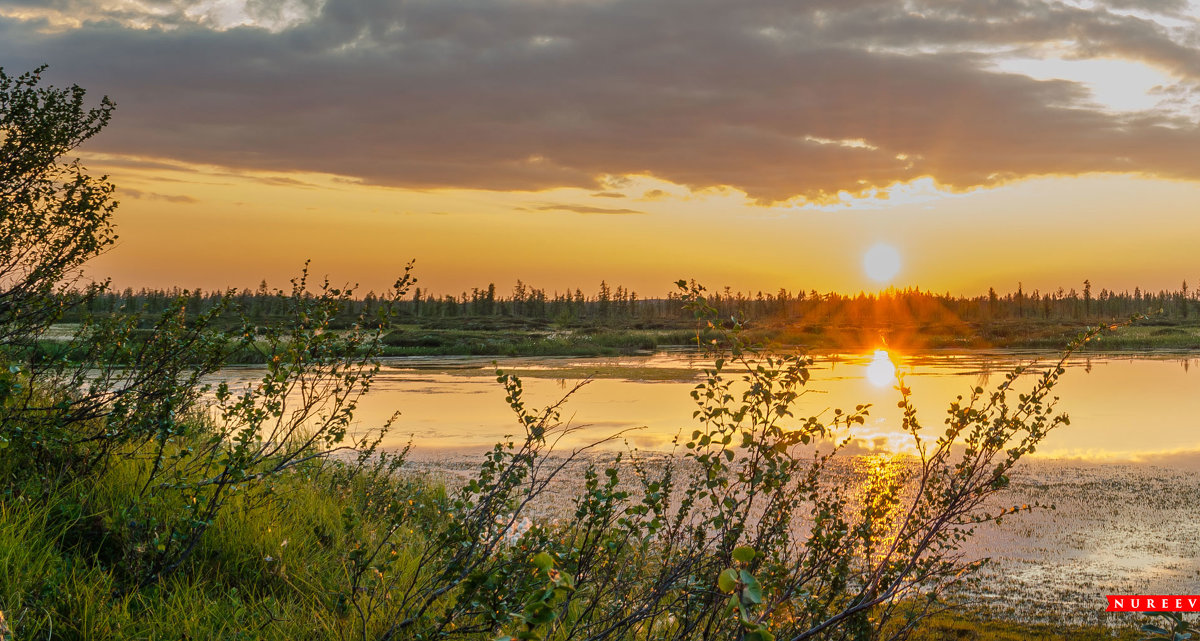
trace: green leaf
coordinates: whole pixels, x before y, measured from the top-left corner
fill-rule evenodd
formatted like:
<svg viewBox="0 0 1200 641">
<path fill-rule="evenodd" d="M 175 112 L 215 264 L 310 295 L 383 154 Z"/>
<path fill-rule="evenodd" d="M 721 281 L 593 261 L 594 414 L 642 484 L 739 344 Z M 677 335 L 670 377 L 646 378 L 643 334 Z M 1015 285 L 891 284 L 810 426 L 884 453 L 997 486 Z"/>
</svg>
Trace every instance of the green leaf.
<svg viewBox="0 0 1200 641">
<path fill-rule="evenodd" d="M 732 554 L 734 560 L 743 563 L 748 563 L 752 561 L 757 554 L 755 550 L 748 546 L 740 546 L 735 548 Z"/>
<path fill-rule="evenodd" d="M 546 571 L 554 567 L 554 560 L 547 552 L 541 552 L 534 556 L 532 561 L 534 565 L 542 571 Z"/>
<path fill-rule="evenodd" d="M 746 570 L 740 570 L 740 577 L 741 583 L 746 586 L 743 591 L 744 600 L 754 604 L 760 604 L 762 601 L 762 590 L 761 585 L 757 579 Z"/>
<path fill-rule="evenodd" d="M 739 601 L 737 595 L 731 595 L 727 601 L 723 614 L 724 617 L 729 617 L 734 612 L 735 608 L 739 605 Z"/>
<path fill-rule="evenodd" d="M 720 573 L 717 581 L 719 590 L 725 593 L 731 593 L 736 589 L 738 574 L 736 569 L 728 568 Z"/>
<path fill-rule="evenodd" d="M 752 604 L 757 605 L 762 604 L 762 595 L 761 586 L 756 584 L 754 585 L 748 585 L 743 591 L 744 600 Z"/>
</svg>

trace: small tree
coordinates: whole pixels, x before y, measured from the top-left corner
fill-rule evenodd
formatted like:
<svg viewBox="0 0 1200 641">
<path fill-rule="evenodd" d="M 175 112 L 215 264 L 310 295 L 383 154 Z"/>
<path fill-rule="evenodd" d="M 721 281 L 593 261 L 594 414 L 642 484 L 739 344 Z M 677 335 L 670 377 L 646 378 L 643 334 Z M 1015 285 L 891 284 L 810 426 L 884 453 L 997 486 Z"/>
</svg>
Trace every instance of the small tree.
<svg viewBox="0 0 1200 641">
<path fill-rule="evenodd" d="M 7 345 L 34 337 L 60 317 L 65 294 L 80 282 L 82 265 L 109 247 L 116 239 L 110 218 L 117 203 L 112 198 L 114 188 L 105 178 L 89 176 L 79 162 L 62 158 L 101 130 L 108 122 L 115 105 L 105 96 L 96 107 L 85 107 L 85 91 L 76 85 L 67 89 L 39 86 L 44 66 L 14 78 L 0 67 L 0 344 Z"/>
<path fill-rule="evenodd" d="M 7 481 L 5 496 L 51 494 L 55 484 L 100 473 L 116 456 L 139 463 L 137 501 L 120 516 L 123 532 L 119 571 L 126 590 L 140 589 L 179 569 L 199 547 L 206 532 L 235 496 L 244 510 L 271 497 L 272 479 L 301 467 L 320 467 L 333 452 L 359 446 L 371 452 L 385 430 L 355 433 L 351 421 L 359 397 L 370 388 L 392 311 L 413 282 L 408 267 L 390 290 L 356 318 L 351 328 L 333 331 L 341 313 L 354 302 L 354 289 L 309 285 L 307 268 L 289 292 L 277 291 L 273 303 L 287 314 L 281 325 L 257 325 L 240 313 L 235 292 L 226 292 L 201 313 L 202 297 L 183 290 L 152 319 L 142 309 L 125 309 L 100 317 L 85 316 L 70 341 L 46 342 L 44 330 L 61 317 L 64 307 L 90 301 L 106 284 L 86 284 L 80 268 L 114 242 L 112 186 L 104 179 L 88 176 L 78 162 L 61 158 L 108 123 L 114 104 L 105 97 L 97 108 L 84 108 L 84 90 L 41 87 L 41 69 L 14 78 L 0 70 L 0 358 L 0 449 L 0 480 Z M 203 379 L 226 364 L 233 353 L 254 355 L 267 365 L 263 379 L 239 389 L 222 384 L 212 391 Z M 211 415 L 196 411 L 210 391 L 214 406 Z"/>
<path fill-rule="evenodd" d="M 188 292 L 181 293 L 148 333 L 139 331 L 140 318 L 128 315 L 86 320 L 74 340 L 65 344 L 44 342 L 45 331 L 71 306 L 86 306 L 106 284 L 85 282 L 81 267 L 116 241 L 111 218 L 117 204 L 106 178 L 89 176 L 78 161 L 63 158 L 108 124 L 115 104 L 103 97 L 97 107 L 85 107 L 85 91 L 77 85 L 64 89 L 41 85 L 42 68 L 14 77 L 0 69 L 0 356 L 7 361 L 0 375 L 0 447 L 17 442 L 3 460 L 9 470 L 20 470 L 23 464 L 89 466 L 101 462 L 111 449 L 134 437 L 166 430 L 200 397 L 199 378 L 223 363 L 225 341 L 206 332 L 208 323 L 228 309 L 224 305 L 191 321 L 187 319 Z"/>
</svg>

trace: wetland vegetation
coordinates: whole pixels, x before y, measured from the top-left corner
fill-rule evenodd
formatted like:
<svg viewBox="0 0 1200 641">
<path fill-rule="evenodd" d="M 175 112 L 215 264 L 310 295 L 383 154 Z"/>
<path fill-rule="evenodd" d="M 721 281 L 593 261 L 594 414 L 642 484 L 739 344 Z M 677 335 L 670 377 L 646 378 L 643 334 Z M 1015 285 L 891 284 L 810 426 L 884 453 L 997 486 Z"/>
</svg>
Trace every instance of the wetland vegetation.
<svg viewBox="0 0 1200 641">
<path fill-rule="evenodd" d="M 1078 291 L 996 293 L 967 297 L 912 290 L 894 290 L 850 296 L 834 293 L 777 291 L 773 294 L 725 291 L 708 294 L 721 319 L 738 319 L 752 341 L 775 348 L 814 351 L 862 351 L 885 345 L 905 351 L 936 350 L 1019 349 L 1059 350 L 1088 326 L 1118 322 L 1139 313 L 1153 318 L 1084 346 L 1090 351 L 1200 349 L 1200 300 L 1185 280 L 1177 291 L 1094 292 L 1089 281 Z M 432 296 L 419 290 L 395 303 L 388 332 L 384 334 L 385 355 L 608 356 L 695 345 L 698 337 L 693 318 L 686 313 L 677 294 L 659 298 L 639 298 L 635 292 L 601 283 L 596 294 L 547 292 L 518 282 L 509 295 L 498 294 L 495 284 L 458 295 Z M 147 330 L 155 318 L 181 298 L 186 300 L 185 313 L 195 318 L 233 298 L 244 317 L 259 325 L 286 320 L 287 301 L 263 283 L 257 291 L 197 292 L 144 290 L 100 293 L 79 305 L 67 299 L 61 335 L 87 315 L 136 315 Z M 369 316 L 381 305 L 378 295 L 370 293 L 346 302 L 332 323 L 333 328 L 349 328 L 361 314 Z M 708 329 L 699 333 L 700 342 L 708 342 L 716 335 Z M 253 352 L 236 355 L 240 362 L 256 362 Z M 223 322 L 232 327 L 239 320 L 229 315 Z"/>
</svg>

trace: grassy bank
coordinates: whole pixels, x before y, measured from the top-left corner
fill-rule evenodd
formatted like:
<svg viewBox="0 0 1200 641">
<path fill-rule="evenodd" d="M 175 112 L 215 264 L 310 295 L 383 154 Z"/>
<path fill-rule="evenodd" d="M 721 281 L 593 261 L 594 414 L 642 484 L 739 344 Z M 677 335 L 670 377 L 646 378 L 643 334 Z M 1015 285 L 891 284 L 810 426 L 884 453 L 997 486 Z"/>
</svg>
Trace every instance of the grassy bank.
<svg viewBox="0 0 1200 641">
<path fill-rule="evenodd" d="M 384 354 L 393 356 L 416 355 L 551 356 L 607 356 L 645 352 L 668 346 L 695 346 L 698 332 L 691 330 L 622 330 L 595 328 L 555 331 L 435 329 L 416 327 L 395 330 L 384 337 Z M 710 341 L 712 336 L 703 336 Z"/>
<path fill-rule="evenodd" d="M 984 610 L 966 609 L 958 611 L 949 611 L 937 614 L 924 621 L 912 634 L 909 641 L 1132 641 L 1146 638 L 1132 627 L 1115 629 L 1093 626 L 1068 626 L 1014 621 L 996 617 Z"/>
<path fill-rule="evenodd" d="M 665 328 L 652 329 L 588 326 L 554 330 L 509 326 L 502 322 L 490 327 L 485 319 L 478 319 L 464 328 L 446 328 L 414 325 L 396 329 L 384 337 L 387 355 L 607 356 L 637 353 L 678 346 L 695 346 L 698 338 L 706 343 L 720 335 L 715 332 Z M 887 345 L 910 351 L 926 349 L 1033 349 L 1060 350 L 1089 327 L 1085 324 L 1031 320 L 949 325 L 939 324 L 891 324 L 884 326 L 864 326 L 845 324 L 748 325 L 747 338 L 776 349 L 826 351 L 864 351 Z M 1153 319 L 1098 337 L 1081 351 L 1132 350 L 1200 350 L 1200 323 Z"/>
<path fill-rule="evenodd" d="M 30 480 L 19 486 L 10 486 L 0 503 L 0 605 L 17 639 L 335 639 L 346 626 L 351 558 L 356 546 L 389 527 L 390 520 L 369 505 L 382 492 L 364 477 L 347 478 L 332 465 L 311 465 L 279 478 L 271 496 L 241 497 L 218 518 L 185 566 L 159 581 L 136 588 L 129 559 L 151 554 L 133 523 L 168 522 L 180 507 L 165 504 L 147 505 L 136 500 L 137 489 L 145 477 L 145 460 L 122 458 L 99 477 L 75 483 L 65 478 Z M 413 477 L 388 481 L 391 496 L 404 498 L 405 509 L 422 513 L 418 521 L 431 522 L 446 499 L 441 488 Z M 402 557 L 421 545 L 421 529 L 415 527 L 394 552 Z"/>
<path fill-rule="evenodd" d="M 130 528 L 130 521 L 170 520 L 171 504 L 147 507 L 135 500 L 148 463 L 139 457 L 120 457 L 100 476 L 85 482 L 59 478 L 28 478 L 0 496 L 0 607 L 18 639 L 342 639 L 358 616 L 350 600 L 357 563 L 365 546 L 401 521 L 405 530 L 388 552 L 400 585 L 419 579 L 417 558 L 426 543 L 425 533 L 437 531 L 454 501 L 442 486 L 406 472 L 389 478 L 368 474 L 348 474 L 344 464 L 328 462 L 306 466 L 276 479 L 270 495 L 242 497 L 214 523 L 196 554 L 177 572 L 141 589 L 131 589 L 129 560 L 140 553 L 130 546 L 144 545 Z M 1101 640 L 1137 638 L 1133 630 L 1023 623 L 999 618 L 982 609 L 941 613 L 925 621 L 911 638 L 917 641 Z M 376 621 L 368 639 L 380 635 L 388 622 Z M 495 635 L 479 634 L 467 637 L 490 641 Z"/>
</svg>

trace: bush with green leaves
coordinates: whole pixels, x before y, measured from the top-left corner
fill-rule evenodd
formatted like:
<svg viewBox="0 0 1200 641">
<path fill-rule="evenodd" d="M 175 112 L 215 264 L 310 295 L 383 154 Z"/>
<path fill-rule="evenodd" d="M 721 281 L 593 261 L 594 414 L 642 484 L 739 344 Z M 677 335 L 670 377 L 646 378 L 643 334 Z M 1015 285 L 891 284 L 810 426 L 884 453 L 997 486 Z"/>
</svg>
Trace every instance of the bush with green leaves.
<svg viewBox="0 0 1200 641">
<path fill-rule="evenodd" d="M 233 500 L 244 511 L 271 499 L 272 479 L 322 463 L 342 450 L 373 451 L 388 425 L 363 433 L 350 431 L 357 399 L 370 388 L 393 307 L 413 283 L 409 269 L 347 329 L 333 329 L 341 314 L 355 299 L 355 289 L 309 284 L 307 267 L 289 291 L 274 294 L 288 321 L 264 327 L 242 317 L 232 291 L 202 312 L 189 309 L 190 296 L 185 291 L 146 328 L 141 309 L 85 318 L 69 341 L 49 350 L 43 336 L 69 305 L 84 308 L 106 285 L 84 283 L 80 268 L 112 243 L 113 186 L 61 157 L 98 132 L 109 120 L 114 104 L 104 97 L 97 108 L 85 108 L 85 91 L 42 86 L 39 69 L 14 78 L 0 70 L 0 355 L 5 364 L 0 380 L 0 472 L 6 498 L 37 499 L 76 479 L 101 476 L 117 459 L 135 462 L 140 470 L 135 490 L 118 515 L 108 515 L 108 552 L 128 591 L 151 584 L 179 569 L 197 549 L 206 531 Z M 239 390 L 206 382 L 234 352 L 256 351 L 266 367 L 262 379 Z M 71 509 L 84 514 L 95 506 L 81 505 Z"/>
<path fill-rule="evenodd" d="M 1197 632 L 1191 621 L 1187 620 L 1181 613 L 1171 612 L 1148 612 L 1147 615 L 1162 619 L 1162 624 L 1147 622 L 1140 626 L 1140 631 L 1151 636 L 1142 637 L 1141 641 L 1189 641 Z"/>
<path fill-rule="evenodd" d="M 96 108 L 85 106 L 85 91 L 76 85 L 64 90 L 40 85 L 44 67 L 13 77 L 0 68 L 0 345 L 29 342 L 62 314 L 61 297 L 82 282 L 81 266 L 116 242 L 111 217 L 117 203 L 112 199 L 114 187 L 103 177 L 90 177 L 77 160 L 67 160 L 62 157 L 99 132 L 109 121 L 115 105 L 105 97 Z"/>
</svg>

